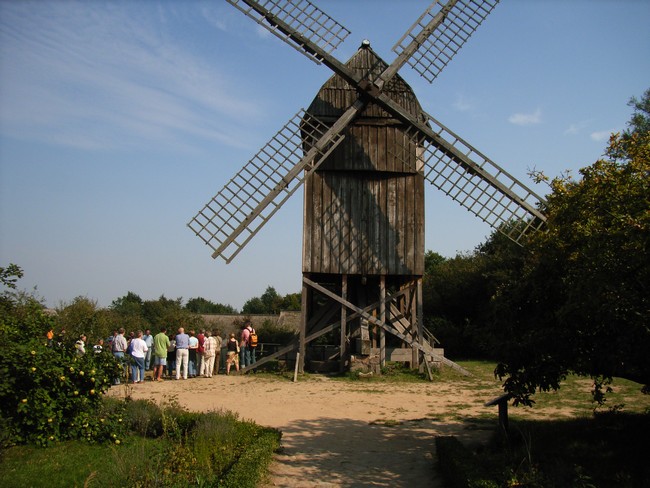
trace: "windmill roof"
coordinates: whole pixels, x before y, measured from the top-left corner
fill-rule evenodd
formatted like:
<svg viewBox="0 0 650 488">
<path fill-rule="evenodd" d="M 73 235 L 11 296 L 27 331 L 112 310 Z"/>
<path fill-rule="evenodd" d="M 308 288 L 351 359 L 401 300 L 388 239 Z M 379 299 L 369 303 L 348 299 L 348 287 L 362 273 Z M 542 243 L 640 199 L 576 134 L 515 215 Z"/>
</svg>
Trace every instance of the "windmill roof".
<svg viewBox="0 0 650 488">
<path fill-rule="evenodd" d="M 323 85 L 307 111 L 319 117 L 338 117 L 358 98 L 357 89 L 335 73 Z M 369 45 L 363 44 L 351 58 L 347 61 L 346 66 L 357 72 L 362 77 L 367 77 L 369 81 L 375 81 L 388 66 Z M 397 73 L 384 87 L 383 92 L 406 110 L 418 117 L 422 110 L 420 105 L 412 89 Z M 360 117 L 387 118 L 392 117 L 377 105 L 370 102 Z"/>
</svg>

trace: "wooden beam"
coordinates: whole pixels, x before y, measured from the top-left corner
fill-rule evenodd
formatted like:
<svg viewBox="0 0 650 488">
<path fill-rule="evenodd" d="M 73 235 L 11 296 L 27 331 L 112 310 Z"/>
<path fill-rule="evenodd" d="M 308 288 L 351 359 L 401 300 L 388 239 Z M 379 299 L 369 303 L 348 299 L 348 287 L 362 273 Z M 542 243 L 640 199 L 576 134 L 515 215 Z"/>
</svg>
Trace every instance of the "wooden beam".
<svg viewBox="0 0 650 488">
<path fill-rule="evenodd" d="M 380 307 L 379 318 L 382 322 L 386 322 L 386 305 L 385 301 L 386 293 L 386 276 L 381 274 L 380 281 Z M 379 329 L 380 338 L 380 342 L 379 346 L 380 352 L 380 367 L 385 367 L 386 361 L 386 343 L 385 332 L 383 328 Z"/>
<path fill-rule="evenodd" d="M 346 350 L 347 338 L 347 308 L 341 305 L 340 332 L 340 348 L 339 369 L 341 372 L 345 371 L 347 358 Z M 343 299 L 347 299 L 348 274 L 342 275 L 341 290 L 341 295 Z"/>
<path fill-rule="evenodd" d="M 457 364 L 443 356 L 438 355 L 416 342 L 414 342 L 388 325 L 374 317 L 357 306 L 348 301 L 343 299 L 315 282 L 304 276 L 303 277 L 303 283 L 313 288 L 323 294 L 341 303 L 347 307 L 355 311 L 369 322 L 379 326 L 385 330 L 417 348 L 434 359 L 454 369 L 467 376 L 471 376 L 471 373 Z"/>
</svg>

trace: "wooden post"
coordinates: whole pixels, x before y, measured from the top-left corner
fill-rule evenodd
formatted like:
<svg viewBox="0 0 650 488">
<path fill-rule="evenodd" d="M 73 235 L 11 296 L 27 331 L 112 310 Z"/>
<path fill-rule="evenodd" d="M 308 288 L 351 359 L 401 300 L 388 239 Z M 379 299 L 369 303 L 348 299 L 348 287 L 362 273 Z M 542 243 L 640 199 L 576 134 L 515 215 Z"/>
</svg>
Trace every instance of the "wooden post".
<svg viewBox="0 0 650 488">
<path fill-rule="evenodd" d="M 386 276 L 381 274 L 380 283 L 380 314 L 379 319 L 382 323 L 386 323 L 386 306 L 385 302 L 386 292 Z M 386 339 L 385 332 L 383 328 L 379 327 L 379 335 L 380 363 L 380 367 L 385 367 L 386 361 Z"/>
<path fill-rule="evenodd" d="M 300 354 L 298 351 L 296 358 L 296 362 L 294 370 L 293 382 L 296 382 L 297 380 L 298 371 L 299 367 L 300 359 Z"/>
<path fill-rule="evenodd" d="M 308 298 L 309 288 L 303 280 L 302 290 L 301 313 L 301 318 L 299 338 L 299 351 L 296 359 L 297 369 L 300 373 L 304 373 L 304 363 L 306 344 L 307 325 L 308 315 Z"/>
<path fill-rule="evenodd" d="M 508 402 L 512 396 L 508 393 L 506 393 L 489 401 L 484 404 L 486 406 L 491 406 L 498 405 L 498 410 L 499 426 L 507 436 L 509 427 L 508 418 Z"/>
<path fill-rule="evenodd" d="M 422 339 L 421 331 L 417 320 L 417 307 L 416 300 L 411 300 L 410 321 L 410 325 L 413 336 L 413 340 L 419 344 L 421 343 Z M 421 352 L 419 348 L 413 346 L 412 351 L 412 369 L 419 369 L 420 363 Z M 416 294 L 415 290 L 411 287 L 410 292 L 412 294 Z"/>
<path fill-rule="evenodd" d="M 415 293 L 416 293 L 414 306 L 415 320 L 418 338 L 419 343 L 424 346 L 425 337 L 424 336 L 423 313 L 423 297 L 422 278 L 418 278 L 416 282 L 416 288 Z M 431 373 L 428 362 L 426 357 L 422 353 L 419 355 L 426 364 L 430 379 L 432 379 Z"/>
<path fill-rule="evenodd" d="M 347 307 L 341 305 L 340 339 L 340 363 L 339 368 L 340 372 L 345 371 L 347 366 L 347 353 L 346 349 L 347 337 Z M 341 297 L 343 300 L 347 300 L 347 292 L 348 278 L 347 274 L 342 275 L 341 290 Z"/>
</svg>

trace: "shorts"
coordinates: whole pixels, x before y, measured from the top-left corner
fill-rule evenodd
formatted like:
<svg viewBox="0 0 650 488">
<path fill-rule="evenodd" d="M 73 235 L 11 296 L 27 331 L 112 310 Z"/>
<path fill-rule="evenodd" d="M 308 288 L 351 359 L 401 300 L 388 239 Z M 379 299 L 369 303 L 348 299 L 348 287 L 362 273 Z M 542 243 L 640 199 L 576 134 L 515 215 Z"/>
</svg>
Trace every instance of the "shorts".
<svg viewBox="0 0 650 488">
<path fill-rule="evenodd" d="M 228 351 L 228 354 L 227 361 L 231 363 L 234 362 L 239 363 L 239 356 L 237 352 L 233 351 Z"/>
<path fill-rule="evenodd" d="M 166 366 L 167 362 L 167 358 L 165 357 L 163 357 L 155 356 L 154 361 L 154 365 L 157 366 Z"/>
</svg>

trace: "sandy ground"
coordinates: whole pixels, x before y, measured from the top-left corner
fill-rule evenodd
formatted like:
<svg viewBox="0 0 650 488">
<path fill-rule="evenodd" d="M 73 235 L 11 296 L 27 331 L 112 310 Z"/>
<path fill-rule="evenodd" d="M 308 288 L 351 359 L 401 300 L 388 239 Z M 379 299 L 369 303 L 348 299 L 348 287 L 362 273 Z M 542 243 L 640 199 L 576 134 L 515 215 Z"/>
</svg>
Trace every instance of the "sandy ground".
<svg viewBox="0 0 650 488">
<path fill-rule="evenodd" d="M 501 393 L 497 382 L 477 386 L 476 382 L 395 384 L 359 381 L 355 382 L 336 381 L 322 376 L 299 378 L 297 382 L 248 374 L 156 382 L 147 381 L 143 384 L 113 387 L 108 394 L 119 396 L 128 395 L 160 402 L 173 399 L 192 411 L 229 410 L 237 413 L 240 419 L 252 420 L 261 425 L 274 427 L 282 430 L 282 450 L 276 456 L 271 468 L 271 478 L 265 482 L 264 487 L 437 487 L 442 485 L 435 468 L 435 436 L 455 435 L 468 444 L 485 441 L 490 435 L 489 425 L 463 422 L 463 418 L 491 414 L 497 424 L 497 408 L 482 405 Z"/>
</svg>

